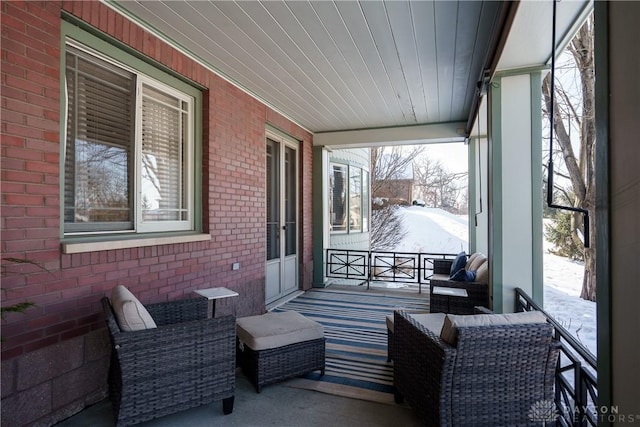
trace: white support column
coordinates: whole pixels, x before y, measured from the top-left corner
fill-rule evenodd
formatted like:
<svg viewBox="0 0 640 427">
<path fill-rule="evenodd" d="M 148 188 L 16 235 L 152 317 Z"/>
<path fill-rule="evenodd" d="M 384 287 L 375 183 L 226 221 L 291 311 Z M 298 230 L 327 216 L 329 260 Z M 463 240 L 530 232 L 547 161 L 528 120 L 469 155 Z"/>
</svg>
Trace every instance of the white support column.
<svg viewBox="0 0 640 427">
<path fill-rule="evenodd" d="M 481 102 L 476 123 L 470 135 L 469 148 L 469 247 L 469 253 L 480 252 L 486 255 L 489 253 L 488 226 L 488 202 L 489 198 L 488 163 L 487 114 L 487 98 L 485 97 Z"/>
<path fill-rule="evenodd" d="M 488 227 L 488 142 L 486 137 L 471 138 L 469 150 L 469 174 L 470 178 L 469 195 L 470 210 L 469 215 L 469 219 L 470 253 L 479 252 L 485 254 L 489 254 Z"/>
<path fill-rule="evenodd" d="M 329 246 L 329 222 L 328 191 L 327 187 L 328 183 L 328 169 L 329 165 L 328 152 L 324 147 L 315 146 L 313 156 L 313 187 L 313 248 L 314 268 L 313 287 L 326 287 L 325 262 L 325 251 Z"/>
<path fill-rule="evenodd" d="M 529 295 L 541 302 L 542 238 L 541 126 L 540 93 L 540 71 L 529 74 L 498 76 L 491 88 L 491 139 L 489 153 L 490 192 L 489 197 L 489 255 L 493 288 L 493 304 L 495 311 L 510 312 L 514 310 L 515 288 L 520 287 Z"/>
</svg>

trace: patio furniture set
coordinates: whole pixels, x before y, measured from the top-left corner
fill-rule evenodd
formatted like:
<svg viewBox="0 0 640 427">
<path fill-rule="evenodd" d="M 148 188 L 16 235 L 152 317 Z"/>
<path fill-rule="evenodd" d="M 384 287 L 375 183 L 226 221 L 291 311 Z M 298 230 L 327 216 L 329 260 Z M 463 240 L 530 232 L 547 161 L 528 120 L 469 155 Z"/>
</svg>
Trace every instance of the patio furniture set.
<svg viewBox="0 0 640 427">
<path fill-rule="evenodd" d="M 294 312 L 274 313 L 236 319 L 233 315 L 214 317 L 216 299 L 233 296 L 232 292 L 221 288 L 198 293 L 204 297 L 143 306 L 129 290 L 118 285 L 112 292 L 111 299 L 104 297 L 102 303 L 111 339 L 112 349 L 109 376 L 109 393 L 118 426 L 131 425 L 216 401 L 222 400 L 224 415 L 233 412 L 236 366 L 239 360 L 245 373 L 260 393 L 262 386 L 319 369 L 324 375 L 325 359 L 325 342 L 322 325 Z"/>
<path fill-rule="evenodd" d="M 197 292 L 204 297 L 144 306 L 123 285 L 113 289 L 111 299 L 104 297 L 102 302 L 111 339 L 112 351 L 109 379 L 109 392 L 118 425 L 134 424 L 222 399 L 224 414 L 233 412 L 236 366 L 240 364 L 259 394 L 263 386 L 317 370 L 325 374 L 325 339 L 322 325 L 292 311 L 240 318 L 229 316 L 215 317 L 215 300 L 238 295 L 224 288 Z M 419 313 L 397 310 L 387 318 L 388 355 L 394 366 L 394 386 L 396 401 L 406 400 L 427 425 L 525 425 L 536 420 L 527 417 L 533 405 L 552 400 L 555 367 L 559 351 L 552 338 L 552 328 L 541 313 L 458 315 L 447 313 Z M 460 306 L 448 303 L 448 308 Z"/>
<path fill-rule="evenodd" d="M 488 269 L 486 256 L 477 253 L 468 258 L 463 252 L 454 260 L 439 260 L 434 263 L 434 275 L 431 279 L 430 312 L 412 312 L 397 309 L 393 315 L 387 316 L 388 358 L 394 365 L 394 390 L 396 402 L 408 401 L 426 425 L 441 426 L 467 426 L 478 425 L 505 426 L 538 425 L 542 422 L 555 422 L 555 408 L 553 388 L 560 346 L 553 338 L 553 327 L 539 311 L 504 314 L 494 314 L 489 310 Z"/>
</svg>

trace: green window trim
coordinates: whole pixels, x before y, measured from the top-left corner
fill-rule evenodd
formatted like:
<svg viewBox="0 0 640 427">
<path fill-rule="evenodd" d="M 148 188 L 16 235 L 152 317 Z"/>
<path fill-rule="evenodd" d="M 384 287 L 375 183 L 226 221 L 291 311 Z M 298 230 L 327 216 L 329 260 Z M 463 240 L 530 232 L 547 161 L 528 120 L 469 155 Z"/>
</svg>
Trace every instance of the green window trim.
<svg viewBox="0 0 640 427">
<path fill-rule="evenodd" d="M 67 103 L 65 79 L 66 65 L 66 47 L 68 42 L 84 46 L 98 53 L 161 83 L 171 87 L 193 98 L 193 162 L 192 166 L 193 194 L 193 228 L 192 233 L 198 233 L 202 231 L 202 156 L 203 94 L 201 88 L 173 75 L 168 69 L 163 69 L 148 61 L 141 59 L 142 55 L 134 55 L 131 48 L 103 33 L 84 24 L 82 29 L 78 23 L 74 24 L 63 19 L 61 23 L 60 90 L 60 111 L 63 112 L 60 122 L 61 153 L 60 158 L 60 171 L 64 171 L 66 146 L 66 107 Z M 126 240 L 133 235 L 140 239 L 146 237 L 146 233 L 137 233 L 133 231 L 125 234 L 93 235 L 87 238 L 93 241 L 101 241 Z M 70 239 L 69 235 L 65 240 L 64 223 L 64 203 L 61 203 L 60 210 L 61 225 L 60 231 L 63 244 Z M 64 200 L 64 185 L 65 173 L 60 173 L 60 200 Z M 158 233 L 149 233 L 149 238 L 156 238 Z"/>
</svg>

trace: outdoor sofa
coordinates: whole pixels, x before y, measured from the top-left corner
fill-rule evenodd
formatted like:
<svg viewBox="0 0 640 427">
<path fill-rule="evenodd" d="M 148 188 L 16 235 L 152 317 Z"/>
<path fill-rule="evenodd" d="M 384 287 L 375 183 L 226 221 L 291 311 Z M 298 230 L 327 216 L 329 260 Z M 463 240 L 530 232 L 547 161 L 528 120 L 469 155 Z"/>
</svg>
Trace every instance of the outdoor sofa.
<svg viewBox="0 0 640 427">
<path fill-rule="evenodd" d="M 489 271 L 488 259 L 484 254 L 477 252 L 469 256 L 462 251 L 455 259 L 434 259 L 434 273 L 430 278 L 430 309 L 431 313 L 440 312 L 459 314 L 473 314 L 476 306 L 491 308 L 489 289 Z M 441 289 L 460 289 L 466 292 L 467 297 L 451 296 L 437 293 Z"/>
</svg>

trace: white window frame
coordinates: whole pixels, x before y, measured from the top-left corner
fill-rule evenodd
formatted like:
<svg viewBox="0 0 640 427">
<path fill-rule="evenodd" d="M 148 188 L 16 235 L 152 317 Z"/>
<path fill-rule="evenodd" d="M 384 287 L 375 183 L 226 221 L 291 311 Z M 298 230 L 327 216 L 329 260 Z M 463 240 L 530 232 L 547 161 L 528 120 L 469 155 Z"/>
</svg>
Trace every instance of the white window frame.
<svg viewBox="0 0 640 427">
<path fill-rule="evenodd" d="M 194 207 L 193 159 L 194 141 L 194 102 L 193 98 L 169 86 L 154 80 L 140 73 L 137 84 L 135 138 L 135 188 L 134 192 L 135 198 L 134 202 L 135 220 L 134 227 L 138 233 L 166 231 L 184 231 L 193 229 Z M 143 85 L 147 85 L 187 103 L 188 109 L 186 152 L 186 162 L 180 161 L 187 167 L 182 175 L 187 177 L 184 190 L 187 194 L 187 201 L 188 218 L 184 221 L 144 221 L 142 217 L 142 202 L 141 198 L 142 178 L 141 168 L 142 156 L 142 125 L 141 127 L 143 89 Z"/>
<path fill-rule="evenodd" d="M 119 230 L 104 230 L 104 227 L 99 227 L 95 230 L 69 231 L 64 232 L 65 237 L 100 235 L 138 234 L 160 232 L 195 231 L 195 182 L 194 177 L 195 151 L 195 98 L 175 88 L 157 80 L 135 69 L 74 40 L 67 37 L 65 44 L 96 58 L 136 75 L 135 114 L 134 132 L 135 136 L 135 144 L 133 152 L 133 178 L 134 187 L 132 192 L 133 202 L 133 229 Z M 141 170 L 142 154 L 142 128 L 141 124 L 142 112 L 143 84 L 174 97 L 187 104 L 188 108 L 186 147 L 184 154 L 187 158 L 183 163 L 186 169 L 183 173 L 186 198 L 187 219 L 175 221 L 144 221 L 142 217 L 142 205 L 141 196 L 142 174 Z M 65 96 L 65 118 L 64 129 L 66 129 L 68 119 L 67 115 L 69 100 Z M 62 202 L 64 205 L 64 197 L 61 197 Z M 62 76 L 66 76 L 65 69 Z M 65 228 L 63 215 L 63 229 Z M 65 78 L 65 91 L 67 83 Z M 66 145 L 66 134 L 64 140 Z"/>
</svg>

